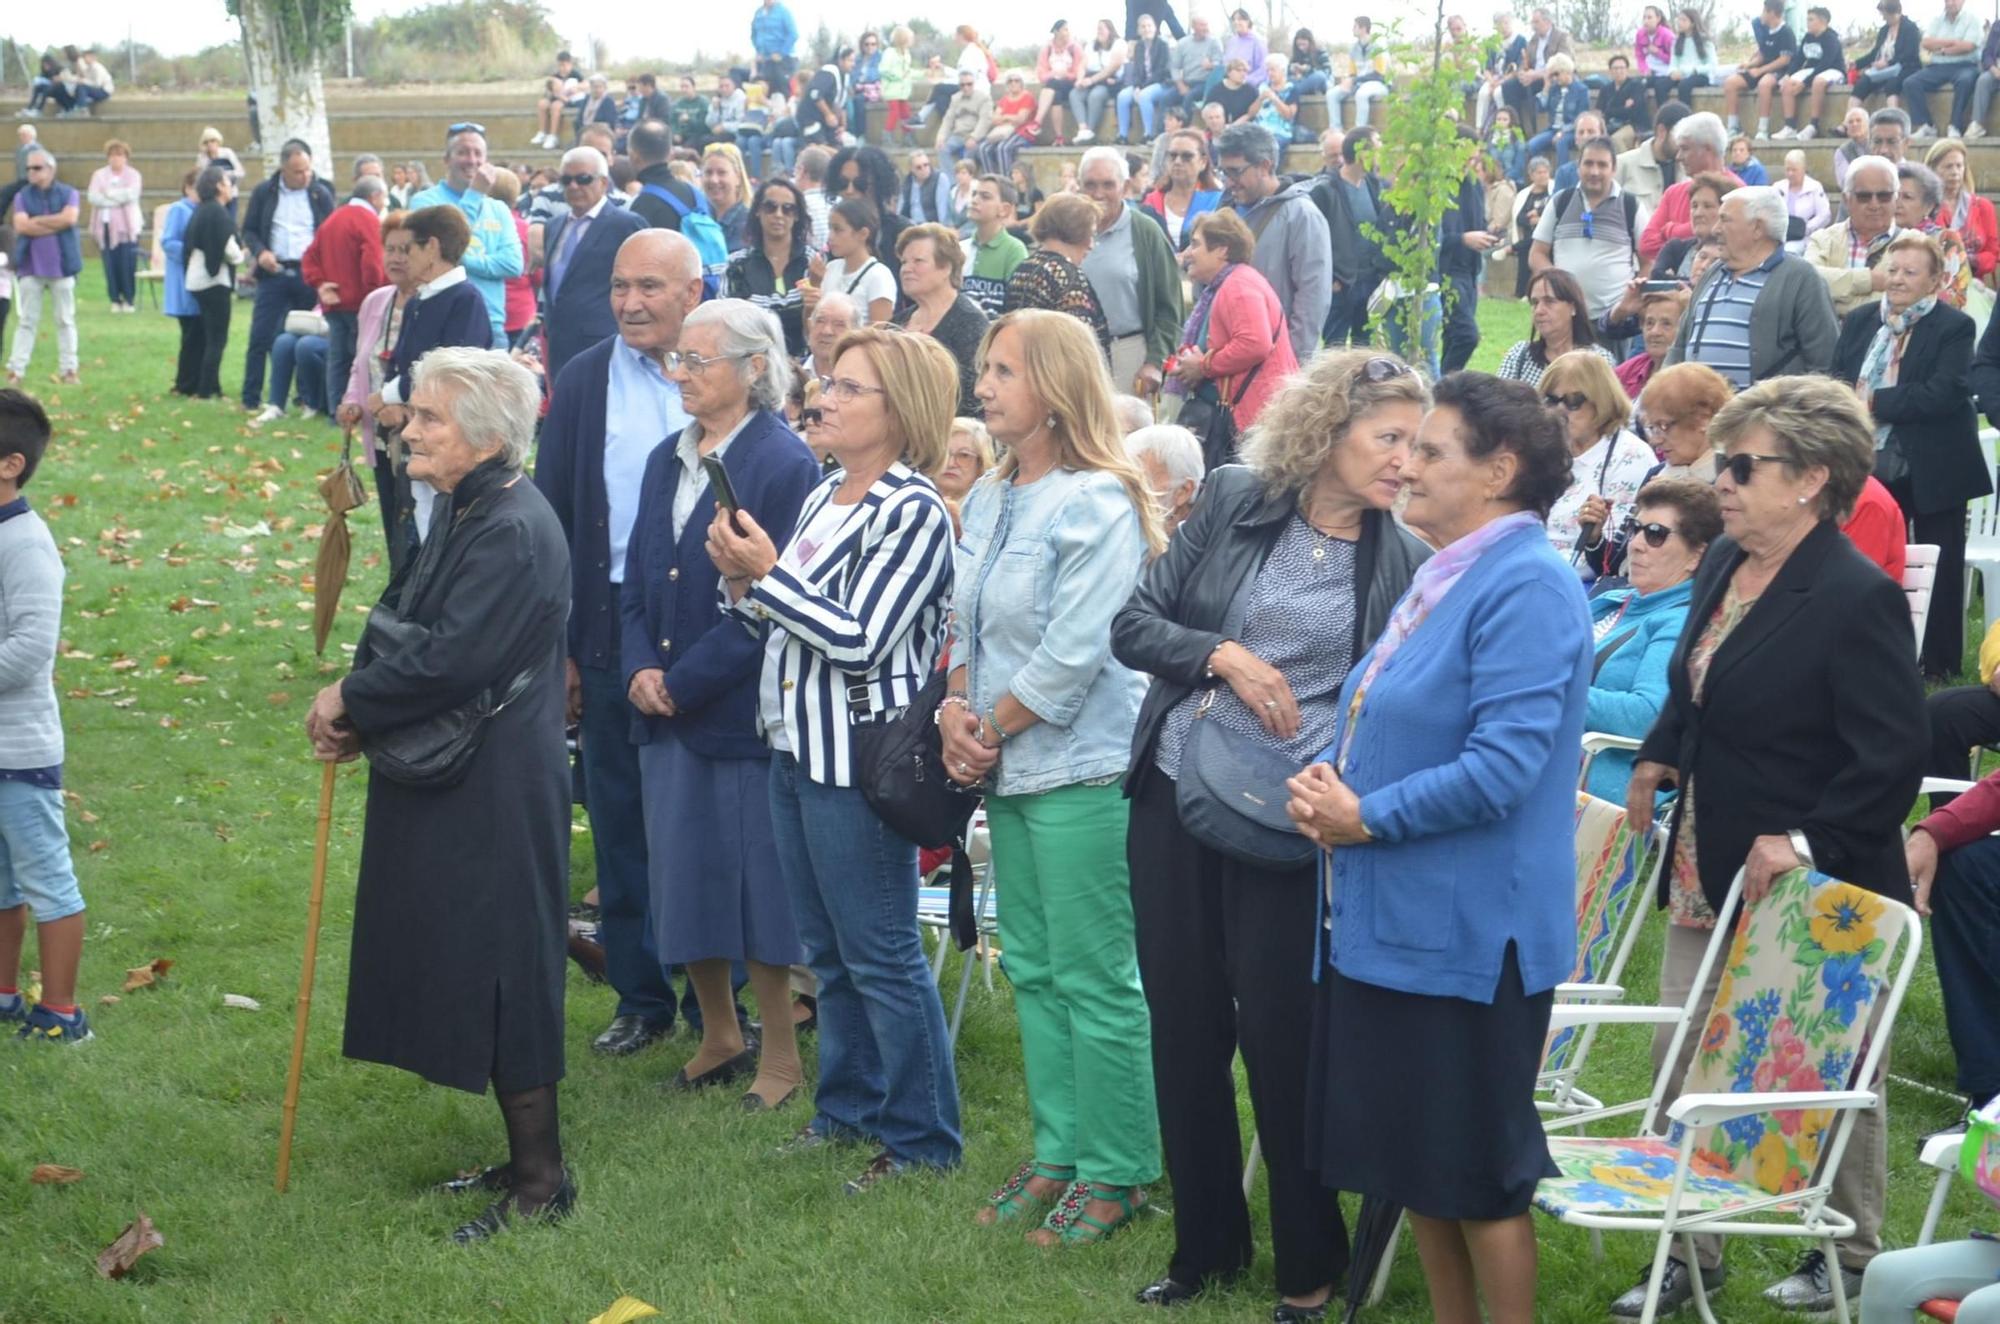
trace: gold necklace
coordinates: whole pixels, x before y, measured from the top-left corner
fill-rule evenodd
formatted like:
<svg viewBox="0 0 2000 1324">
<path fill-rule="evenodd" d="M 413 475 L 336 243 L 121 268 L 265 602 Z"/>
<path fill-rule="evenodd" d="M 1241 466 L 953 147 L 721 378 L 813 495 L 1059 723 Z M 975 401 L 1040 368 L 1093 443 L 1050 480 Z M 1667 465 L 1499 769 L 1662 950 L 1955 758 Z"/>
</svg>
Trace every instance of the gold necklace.
<svg viewBox="0 0 2000 1324">
<path fill-rule="evenodd" d="M 1332 542 L 1343 535 L 1344 530 L 1337 528 L 1330 530 L 1321 528 L 1306 511 L 1300 510 L 1300 516 L 1319 540 L 1312 550 L 1312 558 L 1317 562 L 1323 562 L 1326 558 Z M 1350 539 L 1359 537 L 1360 521 L 1356 519 Z"/>
</svg>

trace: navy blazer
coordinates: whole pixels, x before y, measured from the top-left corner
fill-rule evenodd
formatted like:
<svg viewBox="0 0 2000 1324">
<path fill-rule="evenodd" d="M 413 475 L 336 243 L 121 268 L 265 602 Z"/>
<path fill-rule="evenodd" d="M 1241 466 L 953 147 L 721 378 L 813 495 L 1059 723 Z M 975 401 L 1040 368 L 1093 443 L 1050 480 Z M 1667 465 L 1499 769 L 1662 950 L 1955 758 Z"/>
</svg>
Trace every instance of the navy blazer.
<svg viewBox="0 0 2000 1324">
<path fill-rule="evenodd" d="M 559 374 L 550 374 L 554 383 L 538 449 L 534 478 L 563 526 L 571 551 L 572 604 L 567 627 L 568 656 L 582 666 L 609 670 L 617 666 L 619 623 L 611 604 L 609 510 L 604 471 L 604 447 L 611 357 L 619 342 L 615 336 L 578 353 Z"/>
<path fill-rule="evenodd" d="M 583 234 L 553 297 L 547 300 L 544 315 L 550 381 L 577 353 L 617 334 L 617 323 L 610 304 L 610 282 L 616 254 L 626 238 L 648 227 L 643 218 L 607 203 Z M 551 261 L 558 254 L 571 217 L 566 211 L 550 222 L 545 231 L 544 252 Z"/>
<path fill-rule="evenodd" d="M 678 540 L 672 535 L 672 513 L 677 486 L 686 476 L 677 453 L 678 433 L 656 448 L 648 459 L 638 509 L 628 545 L 625 582 L 619 606 L 622 628 L 621 676 L 627 681 L 642 668 L 661 668 L 678 715 L 664 719 L 633 712 L 633 742 L 647 744 L 673 731 L 695 752 L 713 758 L 764 758 L 770 752 L 758 729 L 757 712 L 764 632 L 751 633 L 721 612 L 719 574 L 704 547 L 716 507 L 712 488 L 702 490 Z M 780 532 L 793 528 L 806 495 L 820 480 L 820 468 L 807 446 L 777 415 L 762 409 L 752 415 L 721 457 L 739 504 L 765 529 Z"/>
<path fill-rule="evenodd" d="M 384 385 L 395 382 L 402 401 L 407 403 L 412 393 L 411 369 L 433 348 L 452 346 L 492 349 L 492 323 L 483 295 L 469 279 L 407 304 Z"/>
</svg>

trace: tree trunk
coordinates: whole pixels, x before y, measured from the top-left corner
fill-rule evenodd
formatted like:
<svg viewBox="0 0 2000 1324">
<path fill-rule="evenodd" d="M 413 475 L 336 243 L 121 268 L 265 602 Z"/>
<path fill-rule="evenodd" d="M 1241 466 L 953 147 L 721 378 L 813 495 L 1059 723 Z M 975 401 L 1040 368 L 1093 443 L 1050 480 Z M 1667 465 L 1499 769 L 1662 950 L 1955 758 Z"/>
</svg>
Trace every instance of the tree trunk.
<svg viewBox="0 0 2000 1324">
<path fill-rule="evenodd" d="M 329 179 L 335 176 L 319 54 L 316 49 L 305 60 L 297 56 L 284 24 L 294 20 L 283 0 L 240 0 L 238 12 L 251 93 L 256 98 L 262 122 L 262 145 L 266 176 L 277 172 L 279 147 L 288 139 L 299 138 L 311 146 L 318 174 Z"/>
</svg>

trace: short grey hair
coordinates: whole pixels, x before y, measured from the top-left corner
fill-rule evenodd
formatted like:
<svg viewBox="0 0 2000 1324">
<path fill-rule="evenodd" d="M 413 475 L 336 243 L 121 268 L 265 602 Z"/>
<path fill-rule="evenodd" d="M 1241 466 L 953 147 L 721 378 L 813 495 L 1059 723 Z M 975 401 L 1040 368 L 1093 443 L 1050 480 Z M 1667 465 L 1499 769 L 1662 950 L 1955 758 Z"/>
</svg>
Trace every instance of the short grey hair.
<svg viewBox="0 0 2000 1324">
<path fill-rule="evenodd" d="M 1718 156 L 1722 156 L 1727 150 L 1729 136 L 1721 118 L 1716 113 L 1703 111 L 1691 114 L 1680 120 L 1673 130 L 1673 141 L 1677 147 L 1692 143 L 1709 149 Z"/>
<path fill-rule="evenodd" d="M 1915 181 L 1919 188 L 1926 211 L 1935 213 L 1942 204 L 1943 196 L 1943 184 L 1937 173 L 1926 165 L 1913 161 L 1905 161 L 1896 167 L 1899 182 L 1906 180 Z"/>
<path fill-rule="evenodd" d="M 1810 375 L 1773 377 L 1736 395 L 1715 414 L 1709 425 L 1709 438 L 1718 451 L 1755 429 L 1765 428 L 1799 468 L 1824 467 L 1829 477 L 1819 496 L 1818 511 L 1823 519 L 1847 520 L 1873 468 L 1875 458 L 1874 423 L 1852 388 L 1829 377 Z"/>
<path fill-rule="evenodd" d="M 1122 434 L 1129 435 L 1152 424 L 1154 420 L 1154 411 L 1149 403 L 1137 396 L 1129 394 L 1119 394 L 1113 397 L 1114 411 Z"/>
<path fill-rule="evenodd" d="M 1912 130 L 1910 115 L 1900 107 L 1889 107 L 1885 106 L 1872 113 L 1869 122 L 1871 127 L 1886 124 L 1895 124 L 1906 137 Z"/>
<path fill-rule="evenodd" d="M 519 470 L 528 458 L 542 401 L 540 387 L 532 373 L 503 351 L 450 346 L 430 350 L 414 366 L 416 385 L 449 392 L 451 418 L 467 442 L 477 450 L 496 449 L 506 468 Z"/>
<path fill-rule="evenodd" d="M 1843 194 L 1851 196 L 1861 175 L 1866 172 L 1880 171 L 1886 173 L 1893 180 L 1898 179 L 1898 166 L 1884 156 L 1870 154 L 1858 156 L 1850 163 L 1843 186 Z"/>
<path fill-rule="evenodd" d="M 1784 196 L 1775 188 L 1768 186 L 1746 186 L 1731 191 L 1724 200 L 1725 205 L 1734 202 L 1750 218 L 1759 222 L 1773 242 L 1783 244 L 1788 234 L 1790 216 Z"/>
<path fill-rule="evenodd" d="M 365 166 L 371 164 L 382 168 L 383 162 L 379 155 L 371 153 L 364 153 L 356 156 L 353 161 L 351 177 L 357 180 L 363 177 L 361 172 Z"/>
<path fill-rule="evenodd" d="M 1205 466 L 1201 446 L 1190 430 L 1177 424 L 1152 424 L 1131 433 L 1125 439 L 1128 454 L 1135 463 L 1140 463 L 1145 455 L 1152 455 L 1158 458 L 1173 485 L 1192 480 L 1197 494 L 1205 477 Z"/>
<path fill-rule="evenodd" d="M 1217 162 L 1224 156 L 1237 156 L 1250 165 L 1275 165 L 1280 158 L 1275 138 L 1269 129 L 1254 123 L 1230 124 L 1216 139 L 1213 154 Z"/>
<path fill-rule="evenodd" d="M 380 176 L 369 175 L 356 178 L 351 191 L 352 197 L 364 200 L 370 200 L 385 195 L 388 187 Z"/>
<path fill-rule="evenodd" d="M 845 311 L 850 318 L 858 322 L 860 311 L 860 305 L 852 296 L 836 291 L 828 291 L 823 293 L 816 306 L 812 320 L 816 320 L 821 313 Z"/>
<path fill-rule="evenodd" d="M 601 151 L 594 147 L 586 145 L 579 145 L 564 153 L 561 162 L 565 164 L 575 159 L 589 164 L 593 172 L 601 176 L 608 175 L 609 165 Z"/>
<path fill-rule="evenodd" d="M 794 374 L 787 354 L 783 330 L 775 314 L 744 299 L 721 299 L 704 303 L 687 315 L 682 330 L 714 325 L 719 330 L 721 353 L 735 358 L 739 375 L 748 385 L 750 403 L 755 407 L 773 411 L 781 410 L 789 395 Z M 764 369 L 757 371 L 750 356 L 762 356 Z"/>
<path fill-rule="evenodd" d="M 1113 166 L 1117 179 L 1121 184 L 1129 180 L 1129 167 L 1125 158 L 1125 153 L 1109 145 L 1089 147 L 1081 156 L 1078 167 L 1078 179 L 1094 164 L 1105 163 Z"/>
</svg>

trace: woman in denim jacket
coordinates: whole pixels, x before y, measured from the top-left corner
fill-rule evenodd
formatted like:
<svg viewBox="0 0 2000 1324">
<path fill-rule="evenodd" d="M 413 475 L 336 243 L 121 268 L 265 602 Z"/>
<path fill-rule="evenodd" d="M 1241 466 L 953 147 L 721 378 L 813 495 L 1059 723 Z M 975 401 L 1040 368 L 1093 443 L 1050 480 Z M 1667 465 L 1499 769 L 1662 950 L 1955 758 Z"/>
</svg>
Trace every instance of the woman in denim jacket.
<svg viewBox="0 0 2000 1324">
<path fill-rule="evenodd" d="M 947 771 L 963 783 L 985 781 L 994 870 L 1005 882 L 998 923 L 1018 1012 L 1035 1138 L 1034 1154 L 980 1211 L 980 1222 L 1030 1225 L 1029 1239 L 1045 1244 L 1099 1241 L 1132 1219 L 1160 1171 L 1158 1124 L 1150 1075 L 1149 1017 L 1139 978 L 1125 848 L 1127 809 L 1120 787 L 1146 680 L 1110 658 L 1110 623 L 1164 539 L 1142 474 L 1128 458 L 1112 411 L 1113 388 L 1088 326 L 1064 313 L 1028 309 L 997 319 L 983 344 L 978 388 L 988 428 L 1010 454 L 966 499 L 954 611 L 950 689 L 939 716 Z"/>
</svg>

